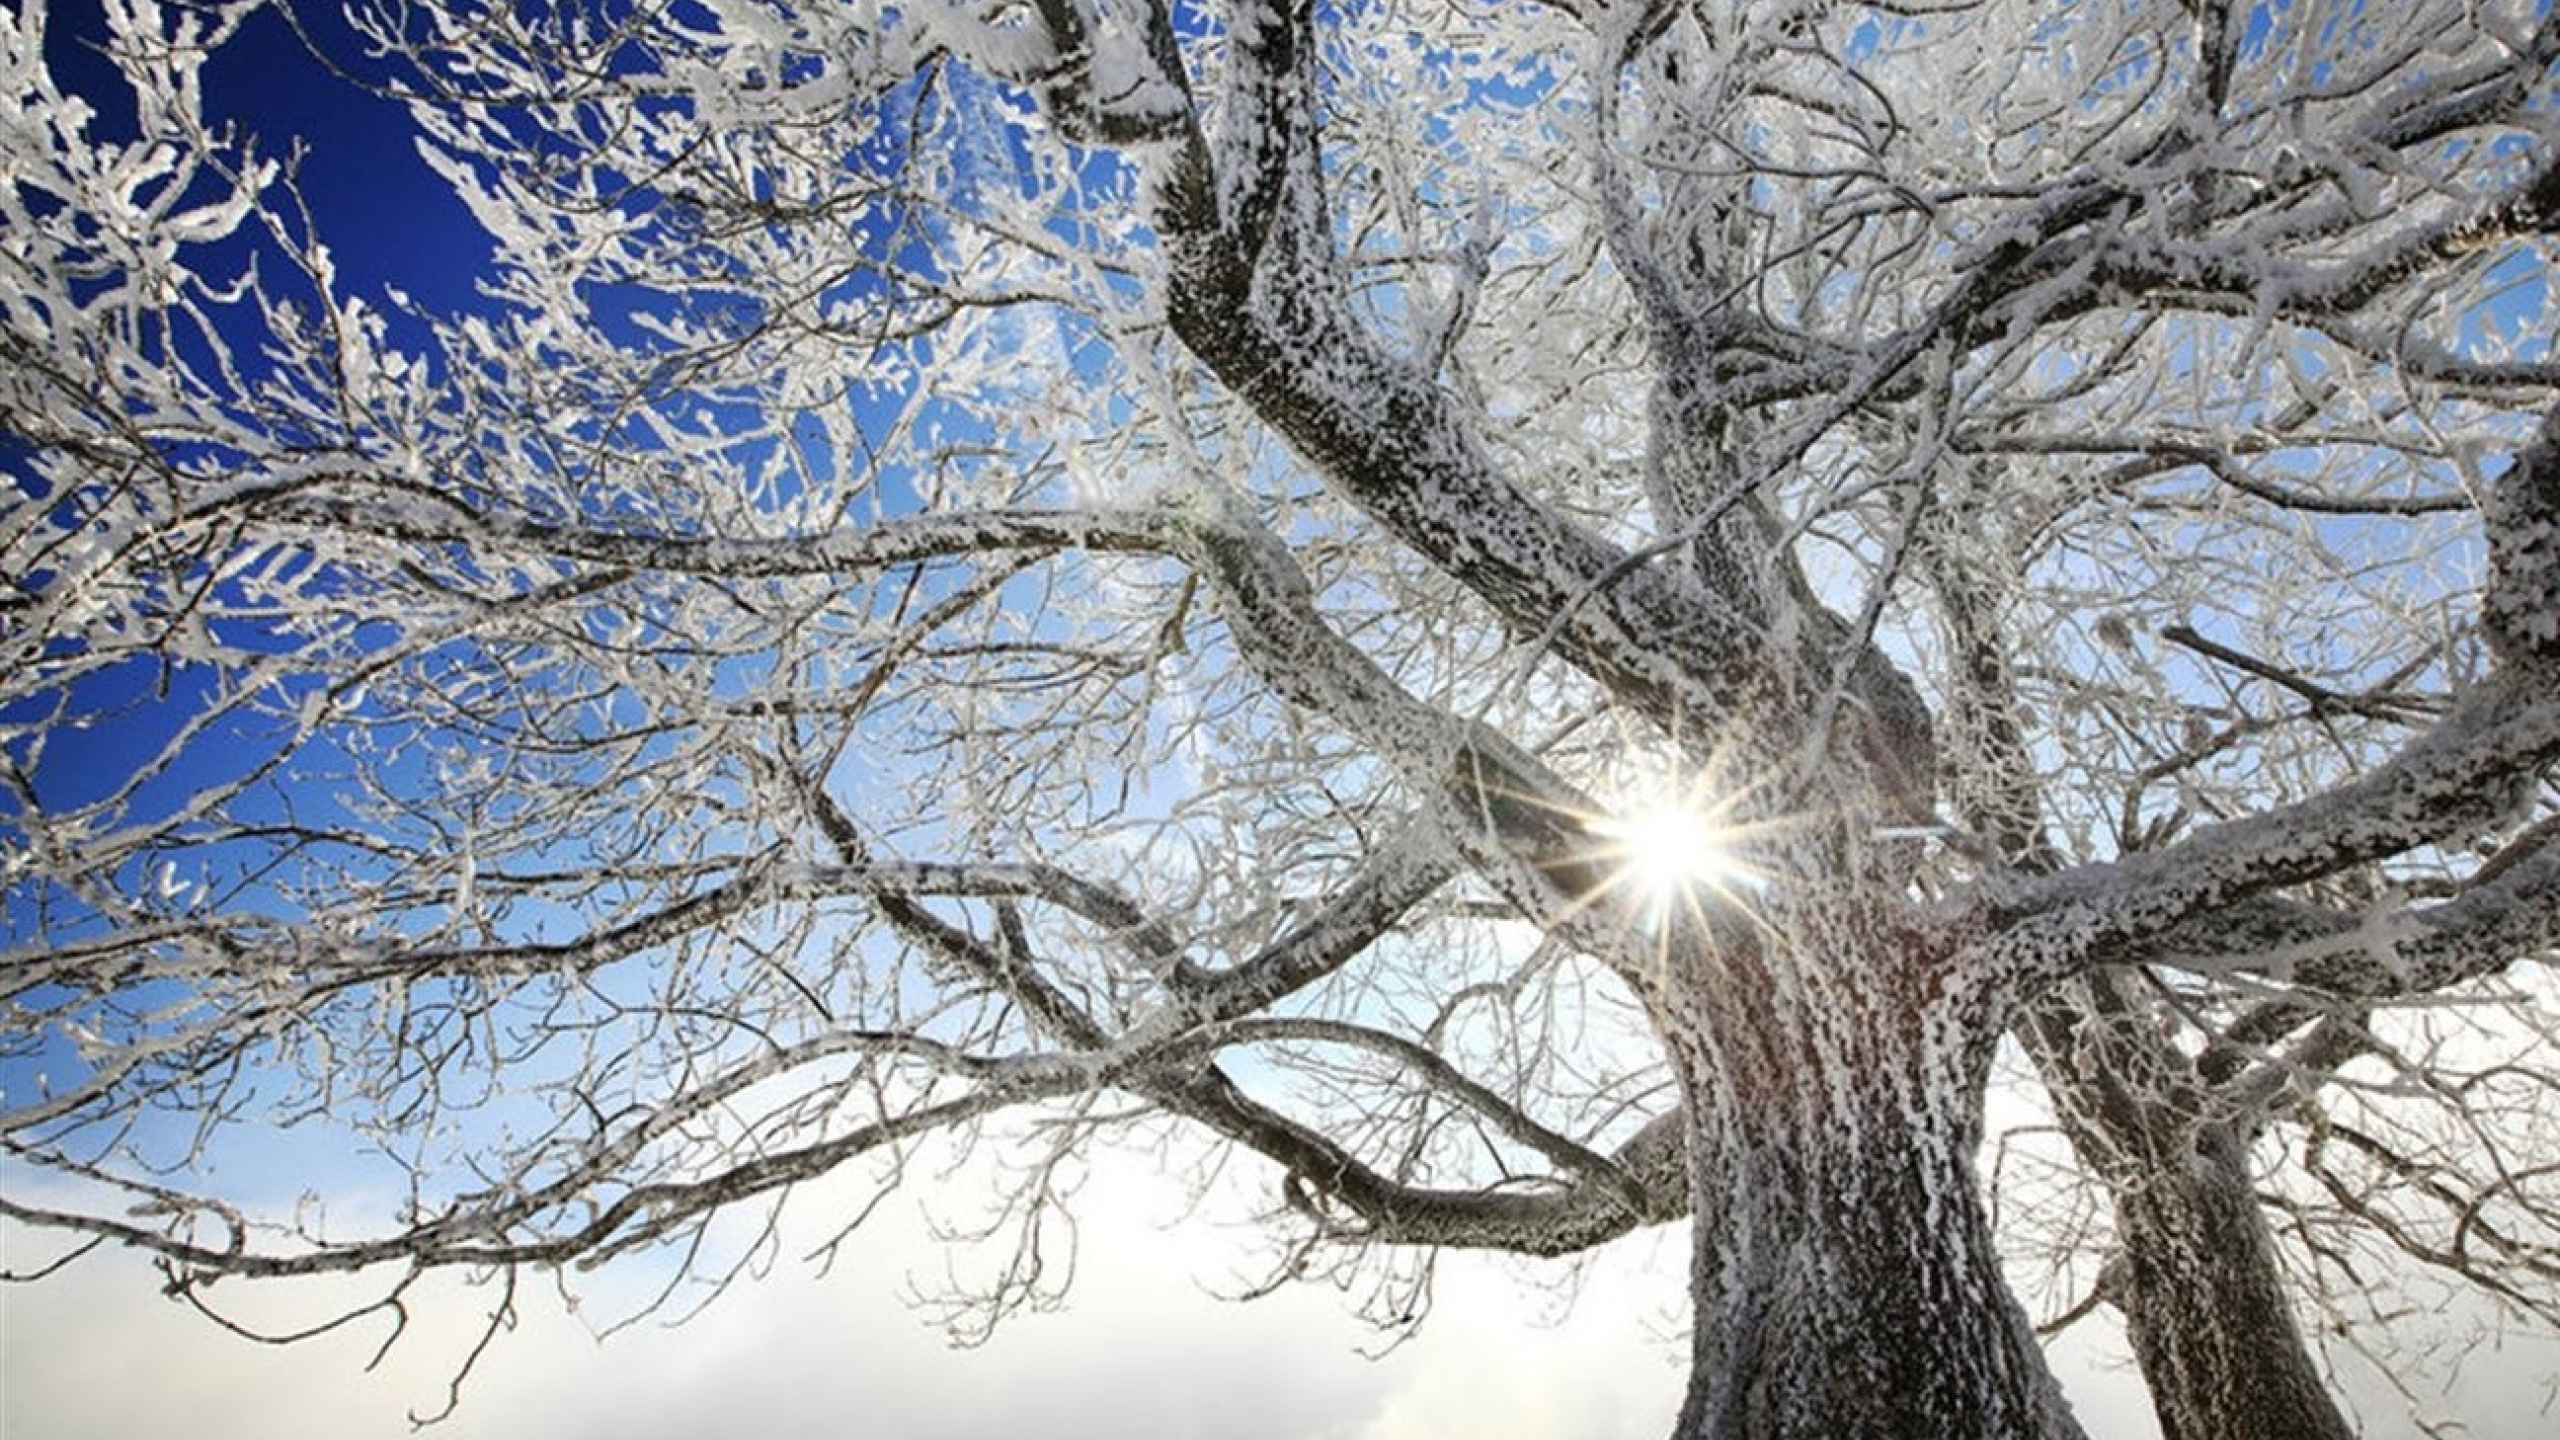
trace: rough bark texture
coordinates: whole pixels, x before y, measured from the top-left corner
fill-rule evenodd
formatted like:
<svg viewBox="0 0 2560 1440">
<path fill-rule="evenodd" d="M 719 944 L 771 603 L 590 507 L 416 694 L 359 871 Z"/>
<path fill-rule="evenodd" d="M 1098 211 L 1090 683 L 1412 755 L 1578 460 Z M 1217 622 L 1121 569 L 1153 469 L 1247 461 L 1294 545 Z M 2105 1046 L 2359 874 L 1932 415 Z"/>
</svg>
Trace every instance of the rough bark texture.
<svg viewBox="0 0 2560 1440">
<path fill-rule="evenodd" d="M 2247 1140 L 2236 1121 L 2211 1117 L 2211 1095 L 2186 1057 L 2167 1046 L 2105 979 L 2069 986 L 2041 1002 L 2023 1034 L 2048 1083 L 2074 1149 L 2109 1184 L 2117 1224 L 2118 1266 L 2108 1298 L 2121 1310 L 2165 1440 L 2348 1440 L 2354 1433 L 2327 1390 L 2292 1312 L 2279 1259 L 2251 1182 Z"/>
<path fill-rule="evenodd" d="M 1697 1314 L 1691 1387 L 1675 1433 L 1677 1440 L 1856 1436 L 1986 1440 L 2079 1436 L 2026 1317 L 2006 1290 L 1975 1173 L 1985 1068 L 2000 1029 L 1996 1012 L 1964 987 L 1914 985 L 1910 954 L 1878 959 L 1893 943 L 1871 926 L 1820 926 L 1837 949 L 1715 955 L 1688 970 L 1699 980 L 1675 996 L 1667 1029 L 1687 1086 L 1695 1233 L 1692 1281 Z"/>
<path fill-rule="evenodd" d="M 1843 1155 L 1820 1137 L 1768 1138 L 1760 1152 L 1726 1165 L 1751 1171 L 1766 1188 L 1750 1198 L 1728 1194 L 1722 1174 L 1698 1182 L 1729 1208 L 1721 1220 L 1701 1222 L 1693 1284 L 1701 1295 L 1691 1388 L 1675 1433 L 1679 1440 L 1737 1437 L 2050 1437 L 2079 1436 L 2036 1351 L 2032 1329 L 2003 1291 L 1968 1169 L 1937 1164 L 1926 1144 L 1894 1155 Z"/>
<path fill-rule="evenodd" d="M 2274 1247 L 2251 1187 L 2245 1148 L 2221 1134 L 2200 1137 L 2185 1166 L 2156 1165 L 2138 1182 L 2117 1185 L 2115 1206 L 2124 1265 L 2119 1304 L 2165 1440 L 2350 1440 L 2355 1432 L 2338 1410 L 2314 1366 L 2288 1302 Z"/>
</svg>

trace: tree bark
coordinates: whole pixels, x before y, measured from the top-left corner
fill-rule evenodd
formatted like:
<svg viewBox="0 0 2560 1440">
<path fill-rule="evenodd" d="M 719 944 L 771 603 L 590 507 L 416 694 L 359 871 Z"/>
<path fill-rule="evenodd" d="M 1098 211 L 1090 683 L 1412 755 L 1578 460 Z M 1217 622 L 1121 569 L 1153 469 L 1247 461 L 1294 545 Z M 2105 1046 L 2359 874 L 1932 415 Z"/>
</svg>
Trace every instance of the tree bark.
<svg viewBox="0 0 2560 1440">
<path fill-rule="evenodd" d="M 1674 1440 L 2079 1440 L 2082 1434 L 2045 1362 L 2031 1324 L 2004 1282 L 1974 1167 L 1989 1057 L 2000 1030 L 1994 1015 L 1948 976 L 1917 986 L 1910 970 L 1824 957 L 1764 968 L 1714 956 L 1692 994 L 1696 1007 L 1666 1026 L 1687 1087 L 1694 1222 L 1692 1378 Z"/>
<path fill-rule="evenodd" d="M 2233 1137 L 2209 1130 L 2191 1149 L 2187 1165 L 2157 1165 L 2139 1180 L 2114 1187 L 2124 1269 L 2119 1301 L 2137 1360 L 2148 1384 L 2164 1440 L 2353 1440 L 2355 1432 L 2335 1405 L 2294 1319 L 2274 1247 L 2252 1188 L 2245 1146 Z"/>
<path fill-rule="evenodd" d="M 2022 1031 L 2076 1152 L 2105 1180 L 2114 1202 L 2120 1265 L 2108 1297 L 2121 1310 L 2165 1440 L 2352 1440 L 2355 1432 L 2337 1407 L 2294 1318 L 2278 1256 L 2252 1186 L 2243 1122 L 2214 1116 L 2211 1095 L 2187 1058 L 2167 1045 L 2103 978 L 2070 986 L 2040 1002 Z"/>
</svg>

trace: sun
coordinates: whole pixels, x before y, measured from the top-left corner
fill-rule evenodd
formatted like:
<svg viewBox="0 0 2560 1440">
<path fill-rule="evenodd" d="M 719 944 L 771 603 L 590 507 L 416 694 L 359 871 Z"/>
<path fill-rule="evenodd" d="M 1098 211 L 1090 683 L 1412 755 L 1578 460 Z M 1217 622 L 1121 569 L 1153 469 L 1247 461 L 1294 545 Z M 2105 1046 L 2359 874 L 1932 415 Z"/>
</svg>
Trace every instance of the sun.
<svg viewBox="0 0 2560 1440">
<path fill-rule="evenodd" d="M 1601 827 L 1630 884 L 1650 899 L 1671 899 L 1695 887 L 1722 883 L 1731 878 L 1733 857 L 1720 826 L 1701 808 L 1675 801 L 1645 801 L 1608 818 Z"/>
<path fill-rule="evenodd" d="M 1731 897 L 1738 886 L 1748 886 L 1752 877 L 1735 849 L 1735 835 L 1713 807 L 1673 786 L 1664 793 L 1635 800 L 1600 818 L 1594 827 L 1606 842 L 1606 854 L 1623 893 L 1659 918 L 1678 910 L 1698 911 L 1713 895 Z"/>
<path fill-rule="evenodd" d="M 1591 856 L 1606 876 L 1593 898 L 1608 897 L 1631 908 L 1632 918 L 1649 927 L 1669 925 L 1682 916 L 1705 924 L 1718 916 L 1746 914 L 1771 881 L 1757 862 L 1773 826 L 1760 785 L 1720 749 L 1702 756 L 1630 744 L 1590 793 L 1598 804 L 1584 822 L 1595 843 Z"/>
</svg>

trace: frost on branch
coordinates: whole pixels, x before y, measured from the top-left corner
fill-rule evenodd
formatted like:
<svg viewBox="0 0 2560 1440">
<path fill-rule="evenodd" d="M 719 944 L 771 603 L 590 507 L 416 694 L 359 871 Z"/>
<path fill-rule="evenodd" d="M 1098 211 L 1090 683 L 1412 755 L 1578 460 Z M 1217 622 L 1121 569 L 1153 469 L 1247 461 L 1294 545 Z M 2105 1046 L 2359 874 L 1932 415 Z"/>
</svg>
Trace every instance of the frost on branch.
<svg viewBox="0 0 2560 1440">
<path fill-rule="evenodd" d="M 2534 443 L 2519 453 L 2508 471 L 2495 482 L 2483 507 L 2483 523 L 2489 540 L 2490 574 L 2483 601 L 2483 623 L 2493 645 L 2509 663 L 2560 664 L 2560 411 L 2546 418 Z"/>
</svg>

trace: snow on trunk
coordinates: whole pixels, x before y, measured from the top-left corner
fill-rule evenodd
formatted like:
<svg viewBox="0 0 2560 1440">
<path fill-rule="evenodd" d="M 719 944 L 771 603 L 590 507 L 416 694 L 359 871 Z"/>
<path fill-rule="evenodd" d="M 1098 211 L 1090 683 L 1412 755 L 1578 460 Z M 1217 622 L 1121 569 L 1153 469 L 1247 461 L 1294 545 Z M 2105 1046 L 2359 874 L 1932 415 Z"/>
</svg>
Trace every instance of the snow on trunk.
<svg viewBox="0 0 2560 1440">
<path fill-rule="evenodd" d="M 2219 1132 L 2208 1132 L 2183 1166 L 2158 1166 L 2115 1190 L 2118 1229 L 2126 1270 L 2119 1301 L 2165 1440 L 2351 1440 L 2355 1432 L 2340 1412 L 2302 1339 L 2240 1144 Z"/>
<path fill-rule="evenodd" d="M 1988 1058 L 1999 1033 L 1998 1008 L 1948 970 L 1912 964 L 1887 935 L 1842 938 L 1823 948 L 1770 943 L 1762 954 L 1709 953 L 1684 966 L 1663 1023 L 1686 1085 L 1694 1211 L 1692 1380 L 1673 1440 L 1908 1437 L 1912 1440 L 2039 1440 L 2082 1435 L 2044 1361 L 2030 1322 L 2006 1288 L 1974 1170 Z"/>
<path fill-rule="evenodd" d="M 2295 1317 L 2287 1279 L 2252 1180 L 2246 1111 L 2232 1112 L 2185 1055 L 2170 1047 L 2146 1012 L 2112 980 L 2096 977 L 2041 999 L 2021 1035 L 2035 1058 L 2077 1155 L 2105 1181 L 2114 1204 L 2117 1268 L 2106 1295 L 2122 1314 L 2165 1440 L 2347 1440 L 2355 1433 L 2335 1403 Z"/>
</svg>

